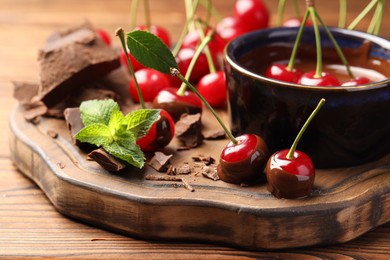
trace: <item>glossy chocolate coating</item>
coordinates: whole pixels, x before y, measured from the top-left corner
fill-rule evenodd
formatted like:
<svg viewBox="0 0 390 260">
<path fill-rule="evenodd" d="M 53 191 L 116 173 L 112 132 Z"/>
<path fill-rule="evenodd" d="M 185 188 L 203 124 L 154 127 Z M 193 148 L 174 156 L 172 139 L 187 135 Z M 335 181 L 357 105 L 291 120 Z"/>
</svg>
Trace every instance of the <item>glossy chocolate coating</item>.
<svg viewBox="0 0 390 260">
<path fill-rule="evenodd" d="M 275 197 L 280 198 L 285 198 L 290 199 L 301 198 L 309 196 L 311 192 L 314 182 L 315 177 L 314 168 L 313 169 L 313 174 L 309 175 L 297 175 L 290 173 L 280 167 L 280 163 L 273 154 L 268 161 L 266 167 L 267 184 L 267 188 Z"/>
<path fill-rule="evenodd" d="M 234 184 L 247 183 L 254 181 L 262 176 L 264 169 L 266 163 L 268 158 L 268 148 L 263 139 L 256 135 L 255 135 L 257 140 L 256 145 L 252 152 L 251 156 L 248 156 L 243 160 L 236 162 L 230 162 L 226 161 L 221 157 L 217 168 L 217 172 L 220 179 L 223 181 Z"/>
</svg>

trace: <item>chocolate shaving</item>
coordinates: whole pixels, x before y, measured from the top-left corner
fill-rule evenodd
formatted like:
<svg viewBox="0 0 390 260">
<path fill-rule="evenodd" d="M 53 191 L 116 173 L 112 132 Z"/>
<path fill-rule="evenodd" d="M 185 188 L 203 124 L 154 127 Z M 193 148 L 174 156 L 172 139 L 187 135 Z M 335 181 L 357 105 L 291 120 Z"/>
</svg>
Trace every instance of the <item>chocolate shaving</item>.
<svg viewBox="0 0 390 260">
<path fill-rule="evenodd" d="M 100 148 L 95 150 L 94 150 L 88 154 L 89 158 L 95 161 L 100 165 L 106 170 L 112 172 L 116 172 L 121 170 L 125 168 L 128 164 L 125 162 L 107 153 L 104 149 Z"/>
<path fill-rule="evenodd" d="M 217 140 L 226 138 L 226 134 L 224 130 L 222 129 L 213 129 L 209 130 L 206 130 L 202 132 L 204 139 L 209 140 Z"/>
<path fill-rule="evenodd" d="M 182 178 L 183 186 L 187 189 L 192 192 L 196 191 L 195 190 L 188 182 L 186 179 Z"/>
<path fill-rule="evenodd" d="M 188 182 L 186 179 L 174 176 L 168 175 L 156 175 L 148 174 L 150 175 L 146 175 L 145 178 L 146 180 L 157 181 L 171 181 L 178 182 L 178 181 L 182 182 L 184 187 L 189 190 L 189 191 L 194 192 L 195 190 Z M 174 185 L 176 185 L 175 183 Z"/>
<path fill-rule="evenodd" d="M 203 136 L 201 133 L 201 115 L 200 113 L 192 115 L 188 114 L 183 114 L 180 119 L 176 124 L 175 127 L 175 131 L 176 135 L 181 142 L 182 142 L 185 147 L 193 148 L 199 146 L 203 141 Z"/>
<path fill-rule="evenodd" d="M 202 162 L 206 165 L 210 165 L 214 163 L 215 163 L 215 159 L 210 156 L 198 155 L 199 156 L 194 156 L 192 157 L 193 161 L 198 162 Z"/>
<path fill-rule="evenodd" d="M 151 160 L 149 161 L 148 165 L 155 169 L 156 171 L 161 172 L 165 172 L 168 170 L 170 163 L 170 158 L 174 155 L 165 155 L 164 153 L 160 152 L 155 152 L 155 153 Z"/>
</svg>

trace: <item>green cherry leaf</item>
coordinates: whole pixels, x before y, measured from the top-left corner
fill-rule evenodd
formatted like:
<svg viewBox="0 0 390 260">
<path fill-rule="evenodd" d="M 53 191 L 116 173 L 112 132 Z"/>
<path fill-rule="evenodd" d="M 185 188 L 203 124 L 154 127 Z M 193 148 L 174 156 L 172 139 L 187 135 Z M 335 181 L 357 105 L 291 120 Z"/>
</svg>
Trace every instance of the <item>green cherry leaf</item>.
<svg viewBox="0 0 390 260">
<path fill-rule="evenodd" d="M 126 129 L 130 131 L 135 135 L 137 139 L 141 138 L 147 134 L 153 124 L 153 123 L 157 121 L 159 117 L 160 111 L 159 109 L 140 109 L 132 112 L 126 115 L 123 121 L 123 123 L 127 125 Z"/>
<path fill-rule="evenodd" d="M 178 68 L 176 61 L 171 51 L 158 37 L 151 33 L 146 31 L 136 30 L 127 34 L 127 45 L 131 53 L 139 62 L 145 66 L 159 71 L 166 74 L 170 74 L 170 68 Z"/>
<path fill-rule="evenodd" d="M 85 142 L 99 146 L 108 145 L 112 143 L 114 139 L 114 138 L 109 127 L 103 124 L 95 123 L 97 124 L 91 124 L 81 129 L 75 136 L 75 138 L 81 142 Z"/>
<path fill-rule="evenodd" d="M 110 99 L 106 100 L 93 100 L 85 101 L 81 103 L 80 107 L 81 119 L 85 127 L 91 124 L 100 123 L 98 124 L 108 125 L 112 114 L 115 111 L 119 111 L 120 109 L 118 104 L 113 100 Z"/>
</svg>

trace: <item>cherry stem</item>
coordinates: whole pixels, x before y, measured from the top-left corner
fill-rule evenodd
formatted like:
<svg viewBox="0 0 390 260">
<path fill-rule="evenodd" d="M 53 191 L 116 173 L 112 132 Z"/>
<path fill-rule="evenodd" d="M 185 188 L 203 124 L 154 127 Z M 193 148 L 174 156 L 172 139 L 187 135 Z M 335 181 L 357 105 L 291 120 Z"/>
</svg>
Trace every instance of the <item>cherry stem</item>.
<svg viewBox="0 0 390 260">
<path fill-rule="evenodd" d="M 149 0 L 144 0 L 144 7 L 145 17 L 146 27 L 149 32 L 150 30 L 151 24 L 150 9 L 149 4 Z"/>
<path fill-rule="evenodd" d="M 212 38 L 212 34 L 213 33 L 209 32 L 196 50 L 191 60 L 188 68 L 185 75 L 185 76 L 187 83 L 198 59 L 200 55 L 203 50 L 211 40 Z M 186 82 L 183 81 L 183 82 L 177 92 L 178 95 L 184 95 L 186 90 L 187 85 Z"/>
<path fill-rule="evenodd" d="M 340 1 L 339 8 L 339 16 L 338 27 L 343 28 L 346 26 L 346 22 L 347 8 L 347 0 L 338 0 Z"/>
<path fill-rule="evenodd" d="M 303 30 L 305 26 L 305 24 L 309 16 L 309 11 L 307 10 L 299 28 L 294 44 L 293 48 L 289 61 L 287 68 L 287 69 L 291 71 L 294 67 L 294 64 L 296 57 L 300 41 L 303 34 Z"/>
<path fill-rule="evenodd" d="M 279 0 L 279 2 L 277 12 L 277 26 L 282 26 L 283 20 L 283 16 L 285 8 L 286 0 Z"/>
<path fill-rule="evenodd" d="M 293 0 L 294 13 L 295 13 L 296 18 L 300 19 L 300 12 L 298 2 L 297 0 Z"/>
<path fill-rule="evenodd" d="M 192 17 L 194 16 L 195 10 L 194 6 L 192 2 L 192 0 L 185 0 L 185 6 L 186 14 L 187 18 Z M 192 19 L 191 18 L 191 22 L 188 25 L 188 30 L 194 30 L 195 28 L 195 26 Z"/>
<path fill-rule="evenodd" d="M 211 19 L 212 15 L 212 5 L 211 0 L 206 0 L 205 6 L 206 10 L 206 18 L 205 20 L 207 24 L 210 24 Z"/>
<path fill-rule="evenodd" d="M 317 11 L 315 11 L 317 19 L 319 20 L 325 31 L 332 42 L 336 51 L 342 62 L 345 66 L 348 74 L 350 78 L 355 78 L 351 70 L 347 60 L 339 45 L 331 32 L 320 16 Z"/>
<path fill-rule="evenodd" d="M 374 14 L 372 17 L 370 24 L 367 30 L 367 32 L 373 34 L 378 35 L 381 27 L 383 17 L 384 1 L 385 0 L 378 0 L 377 6 Z"/>
<path fill-rule="evenodd" d="M 212 5 L 212 1 L 210 0 L 201 0 L 199 1 L 201 5 L 205 6 L 207 12 L 210 11 L 211 16 L 217 20 L 218 21 L 222 20 L 223 18 L 223 17 L 219 11 Z"/>
<path fill-rule="evenodd" d="M 122 47 L 125 54 L 128 66 L 128 71 L 129 69 L 130 74 L 134 80 L 136 87 L 137 92 L 140 104 L 143 110 L 144 108 L 145 110 L 145 105 L 143 97 L 137 80 L 135 74 L 134 69 L 130 60 L 125 41 L 124 32 L 124 31 L 121 27 L 117 29 L 115 33 L 119 38 L 121 42 Z"/>
<path fill-rule="evenodd" d="M 351 23 L 347 28 L 347 29 L 351 30 L 355 29 L 355 28 L 361 21 L 371 10 L 374 7 L 378 0 L 372 0 L 361 12 Z"/>
<path fill-rule="evenodd" d="M 213 58 L 211 54 L 210 49 L 208 45 L 207 44 L 204 48 L 204 50 L 207 60 L 209 68 L 209 72 L 211 73 L 215 73 L 216 71 L 216 70 Z M 203 30 L 200 19 L 199 21 L 198 19 L 196 24 L 199 32 L 199 33 L 201 41 L 202 41 L 205 39 L 205 35 L 203 31 Z M 212 37 L 215 37 L 214 34 L 213 32 Z M 208 25 L 206 22 L 206 26 L 208 27 Z"/>
<path fill-rule="evenodd" d="M 186 78 L 182 76 L 178 70 L 174 68 L 171 68 L 170 70 L 172 75 L 177 77 L 190 88 L 190 90 L 194 92 L 202 101 L 207 107 L 211 112 L 217 120 L 233 144 L 237 144 L 238 142 L 237 140 L 232 134 L 223 122 L 216 112 L 211 106 L 197 90 Z"/>
<path fill-rule="evenodd" d="M 131 3 L 131 12 L 130 14 L 131 18 L 130 16 L 131 21 L 130 28 L 133 29 L 136 27 L 137 13 L 139 1 L 137 0 L 132 0 Z"/>
<path fill-rule="evenodd" d="M 173 50 L 172 49 L 172 54 L 175 58 L 176 57 L 183 43 L 185 37 L 189 30 L 189 28 L 190 22 L 191 24 L 194 19 L 194 16 L 199 4 L 199 2 L 198 0 L 194 0 L 192 11 L 192 13 L 188 15 L 184 26 L 182 31 L 176 44 Z"/>
<path fill-rule="evenodd" d="M 295 139 L 286 157 L 291 160 L 295 158 L 294 153 L 300 140 L 308 126 L 313 119 L 316 115 L 325 102 L 325 100 L 323 97 L 319 102 L 316 107 L 308 118 L 305 123 L 300 130 Z"/>
<path fill-rule="evenodd" d="M 319 78 L 322 76 L 322 52 L 321 39 L 319 29 L 317 23 L 315 7 L 312 5 L 313 6 L 308 6 L 308 9 L 310 13 L 312 22 L 313 22 L 313 26 L 315 35 L 316 51 L 317 56 L 316 71 L 314 77 Z"/>
</svg>

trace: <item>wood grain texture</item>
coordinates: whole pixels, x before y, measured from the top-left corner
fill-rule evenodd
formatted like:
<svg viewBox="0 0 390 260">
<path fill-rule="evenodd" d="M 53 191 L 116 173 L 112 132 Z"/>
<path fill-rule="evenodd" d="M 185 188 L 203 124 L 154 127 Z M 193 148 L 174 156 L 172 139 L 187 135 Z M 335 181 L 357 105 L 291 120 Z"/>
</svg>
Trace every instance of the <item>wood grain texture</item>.
<svg viewBox="0 0 390 260">
<path fill-rule="evenodd" d="M 208 244 L 173 242 L 168 243 L 160 240 L 146 241 L 106 231 L 77 221 L 60 214 L 36 185 L 17 170 L 10 160 L 8 118 L 16 103 L 12 98 L 12 80 L 38 81 L 38 66 L 36 60 L 37 50 L 53 30 L 80 22 L 86 17 L 98 26 L 114 31 L 118 26 L 126 27 L 129 17 L 130 1 L 120 0 L 107 1 L 101 0 L 70 1 L 40 0 L 0 0 L 0 90 L 0 126 L 3 130 L 0 139 L 0 172 L 1 176 L 0 187 L 0 258 L 39 258 L 105 259 L 247 259 L 279 258 L 284 259 L 390 259 L 390 224 L 383 225 L 350 242 L 331 246 L 317 246 L 291 250 L 255 252 Z M 173 30 L 173 38 L 177 37 L 183 22 L 184 13 L 178 0 L 151 0 L 155 21 Z M 335 25 L 338 13 L 333 9 L 338 0 L 317 1 L 317 5 L 323 13 L 323 17 Z M 223 15 L 231 14 L 231 7 L 234 1 L 214 0 Z M 367 1 L 354 1 L 350 10 L 353 17 Z M 380 34 L 390 39 L 390 24 L 387 16 Z M 265 0 L 271 10 L 276 10 L 277 0 Z M 390 12 L 390 5 L 386 4 L 385 14 Z M 292 13 L 292 9 L 288 7 L 287 12 Z M 165 15 L 169 10 L 170 16 Z M 271 18 L 275 21 L 274 13 Z"/>
</svg>

